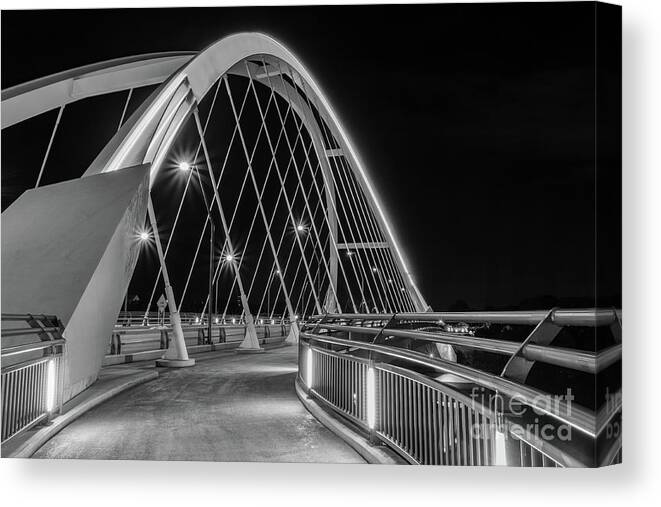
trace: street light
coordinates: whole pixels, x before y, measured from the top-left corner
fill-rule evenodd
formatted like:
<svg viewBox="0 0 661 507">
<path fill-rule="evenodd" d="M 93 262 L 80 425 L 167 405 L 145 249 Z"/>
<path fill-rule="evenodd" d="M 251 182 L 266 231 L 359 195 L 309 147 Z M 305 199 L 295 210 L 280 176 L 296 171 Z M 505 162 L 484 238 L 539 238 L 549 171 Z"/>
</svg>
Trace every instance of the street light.
<svg viewBox="0 0 661 507">
<path fill-rule="evenodd" d="M 191 165 L 187 162 L 185 161 L 183 161 L 178 164 L 179 171 L 186 172 L 191 169 Z"/>
<path fill-rule="evenodd" d="M 230 254 L 227 254 L 225 257 L 225 261 L 228 262 L 233 262 L 235 258 L 234 255 Z"/>
<path fill-rule="evenodd" d="M 136 238 L 142 243 L 144 243 L 150 241 L 152 236 L 151 234 L 151 230 L 147 229 L 139 229 L 136 234 Z"/>
</svg>

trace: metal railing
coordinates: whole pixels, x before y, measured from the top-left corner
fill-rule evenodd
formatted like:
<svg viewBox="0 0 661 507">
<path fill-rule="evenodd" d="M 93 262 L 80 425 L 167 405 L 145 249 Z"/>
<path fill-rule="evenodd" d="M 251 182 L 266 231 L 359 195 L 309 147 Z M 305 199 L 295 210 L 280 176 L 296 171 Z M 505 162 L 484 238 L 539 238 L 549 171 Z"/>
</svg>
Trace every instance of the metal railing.
<svg viewBox="0 0 661 507">
<path fill-rule="evenodd" d="M 541 312 L 509 312 L 481 314 L 400 314 L 392 315 L 348 314 L 317 316 L 306 323 L 300 332 L 299 378 L 309 395 L 368 434 L 372 440 L 389 446 L 411 463 L 449 465 L 483 465 L 506 464 L 510 466 L 536 467 L 597 466 L 621 462 L 621 384 L 611 386 L 617 401 L 593 410 L 529 384 L 527 377 L 532 365 L 543 364 L 581 372 L 591 378 L 621 361 L 621 313 L 613 310 L 552 310 Z M 613 343 L 598 351 L 554 347 L 549 342 L 565 327 L 599 327 L 610 326 Z M 518 341 L 513 341 L 446 332 L 448 322 L 468 322 L 482 325 L 491 323 L 535 326 L 533 330 Z M 451 345 L 505 357 L 505 366 L 494 372 L 461 363 L 439 354 L 435 344 Z"/>
<path fill-rule="evenodd" d="M 122 327 L 130 327 L 170 325 L 169 312 L 165 312 L 161 314 L 158 312 L 147 312 L 129 311 L 127 312 L 121 311 L 118 316 L 116 325 Z M 208 319 L 208 314 L 201 314 L 193 312 L 182 312 L 180 315 L 182 325 L 207 325 Z M 242 315 L 226 315 L 224 316 L 215 314 L 211 316 L 213 325 L 237 325 L 246 324 Z M 274 319 L 257 317 L 255 320 L 255 325 L 273 325 L 288 324 L 289 320 L 280 318 Z"/>
<path fill-rule="evenodd" d="M 106 355 L 111 356 L 163 350 L 168 348 L 172 331 L 170 327 L 125 326 L 127 327 L 116 327 L 111 334 Z M 182 326 L 186 347 L 192 347 L 198 345 L 210 345 L 226 343 L 239 343 L 245 338 L 245 324 L 213 324 L 211 328 L 211 336 L 209 336 L 209 329 L 206 323 L 199 323 Z M 278 325 L 265 324 L 255 326 L 258 339 L 262 344 L 274 342 L 285 339 L 289 332 L 289 324 Z"/>
<path fill-rule="evenodd" d="M 57 317 L 42 315 L 30 315 L 2 314 L 2 349 L 1 353 L 2 365 L 1 373 L 2 395 L 2 420 L 1 439 L 3 443 L 34 426 L 48 419 L 61 411 L 64 370 L 65 341 L 62 335 L 63 328 Z"/>
</svg>

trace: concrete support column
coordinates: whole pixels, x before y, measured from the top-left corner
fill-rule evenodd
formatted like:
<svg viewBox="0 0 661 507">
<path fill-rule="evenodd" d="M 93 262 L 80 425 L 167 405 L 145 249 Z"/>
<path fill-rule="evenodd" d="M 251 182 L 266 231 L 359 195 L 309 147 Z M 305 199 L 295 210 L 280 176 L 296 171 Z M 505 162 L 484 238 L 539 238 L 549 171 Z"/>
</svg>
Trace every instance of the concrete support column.
<svg viewBox="0 0 661 507">
<path fill-rule="evenodd" d="M 299 332 L 298 321 L 292 319 L 290 326 L 290 330 L 288 335 L 284 343 L 291 344 L 299 344 Z"/>
</svg>

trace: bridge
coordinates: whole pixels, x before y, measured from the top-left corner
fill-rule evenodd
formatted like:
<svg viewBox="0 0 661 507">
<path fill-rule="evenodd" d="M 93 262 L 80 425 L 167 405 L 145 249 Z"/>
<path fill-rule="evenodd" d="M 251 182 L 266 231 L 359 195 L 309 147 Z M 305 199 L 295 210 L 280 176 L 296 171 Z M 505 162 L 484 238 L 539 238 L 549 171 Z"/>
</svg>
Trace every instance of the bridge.
<svg viewBox="0 0 661 507">
<path fill-rule="evenodd" d="M 2 132 L 51 115 L 53 122 L 34 181 L 2 213 L 2 452 L 37 457 L 373 462 L 451 465 L 600 466 L 621 461 L 621 311 L 613 308 L 549 309 L 521 312 L 434 312 L 422 295 L 391 224 L 356 148 L 322 89 L 301 61 L 279 41 L 261 33 L 240 33 L 219 40 L 202 51 L 148 54 L 101 62 L 31 81 L 2 91 Z M 100 97 L 122 95 L 121 106 L 111 117 L 87 117 L 87 121 L 112 123 L 110 136 L 86 168 L 58 168 L 48 163 L 66 113 Z M 147 280 L 146 300 L 133 300 L 131 288 Z"/>
</svg>

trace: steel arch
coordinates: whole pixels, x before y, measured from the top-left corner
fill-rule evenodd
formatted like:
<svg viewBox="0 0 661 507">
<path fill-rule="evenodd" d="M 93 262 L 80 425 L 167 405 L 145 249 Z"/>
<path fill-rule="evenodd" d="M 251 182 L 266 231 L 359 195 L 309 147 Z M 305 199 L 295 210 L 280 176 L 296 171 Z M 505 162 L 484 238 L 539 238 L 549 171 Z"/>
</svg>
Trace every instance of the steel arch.
<svg viewBox="0 0 661 507">
<path fill-rule="evenodd" d="M 266 57 L 270 62 L 279 61 L 285 64 L 283 71 L 295 82 L 301 81 L 315 104 L 320 116 L 332 133 L 371 206 L 373 212 L 396 262 L 417 311 L 424 312 L 429 308 L 414 280 L 404 256 L 365 168 L 353 143 L 317 82 L 298 58 L 280 42 L 265 34 L 252 32 L 233 34 L 217 41 L 197 54 L 188 52 L 158 53 L 117 59 L 74 69 L 36 80 L 2 91 L 3 128 L 7 127 L 36 115 L 84 98 L 162 82 L 161 86 L 139 107 L 97 156 L 83 176 L 115 171 L 123 168 L 146 163 L 151 164 L 151 185 L 164 159 L 184 122 L 220 77 L 227 74 L 246 75 L 237 64 L 255 57 Z M 313 140 L 315 148 L 320 155 L 326 153 L 319 125 L 311 124 L 308 118 L 314 118 L 309 108 L 289 84 L 289 91 L 275 85 L 274 91 L 284 97 L 286 93 L 295 98 L 293 106 L 298 112 Z M 330 170 L 327 156 L 319 156 L 324 174 L 328 175 Z"/>
<path fill-rule="evenodd" d="M 164 158 L 184 121 L 220 77 L 231 72 L 235 65 L 252 57 L 265 56 L 282 62 L 300 76 L 315 100 L 320 114 L 339 143 L 375 213 L 391 251 L 395 252 L 395 259 L 418 311 L 426 311 L 428 307 L 413 278 L 387 218 L 356 149 L 350 138 L 320 87 L 307 69 L 291 51 L 272 37 L 259 33 L 240 33 L 223 38 L 202 51 L 168 79 L 127 122 L 93 162 L 85 175 L 110 171 L 142 163 L 152 163 L 151 181 L 159 170 Z M 310 132 L 318 131 L 318 126 L 306 125 Z"/>
</svg>

